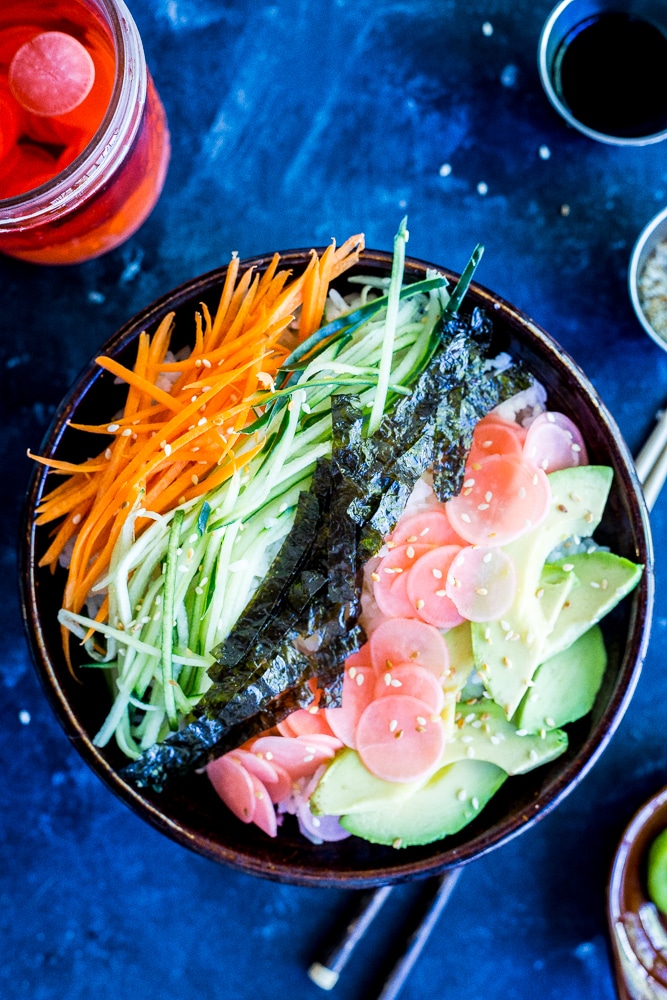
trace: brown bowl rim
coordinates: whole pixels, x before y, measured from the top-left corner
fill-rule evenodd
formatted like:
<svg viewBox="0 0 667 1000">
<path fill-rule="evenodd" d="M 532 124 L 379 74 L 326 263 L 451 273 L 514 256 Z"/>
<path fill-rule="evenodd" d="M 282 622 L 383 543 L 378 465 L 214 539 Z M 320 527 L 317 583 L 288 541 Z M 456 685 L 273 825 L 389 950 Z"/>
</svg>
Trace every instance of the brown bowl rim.
<svg viewBox="0 0 667 1000">
<path fill-rule="evenodd" d="M 36 610 L 37 575 L 33 513 L 46 475 L 42 466 L 33 470 L 24 508 L 19 557 L 19 571 L 22 613 L 28 641 L 39 679 L 63 728 L 81 756 L 121 800 L 151 825 L 180 844 L 204 856 L 252 874 L 292 884 L 359 888 L 425 877 L 471 861 L 504 844 L 548 814 L 588 772 L 612 738 L 634 692 L 648 644 L 653 602 L 653 550 L 647 509 L 631 455 L 615 423 L 589 380 L 570 356 L 532 319 L 484 286 L 473 282 L 468 293 L 468 302 L 487 308 L 492 316 L 500 316 L 512 330 L 526 337 L 532 350 L 537 344 L 551 357 L 554 353 L 568 376 L 583 391 L 604 431 L 622 477 L 621 487 L 630 506 L 638 559 L 646 568 L 633 598 L 636 605 L 629 628 L 631 642 L 626 646 L 613 699 L 606 706 L 592 733 L 575 756 L 529 807 L 456 847 L 446 848 L 447 838 L 436 843 L 427 858 L 410 859 L 407 851 L 394 851 L 395 863 L 390 867 L 341 871 L 325 870 L 301 862 L 275 863 L 228 848 L 165 815 L 142 792 L 125 782 L 103 757 L 72 710 L 47 651 L 44 635 Z M 103 344 L 96 354 L 119 354 L 141 331 L 152 329 L 165 314 L 221 286 L 228 267 L 222 266 L 190 280 L 169 291 L 135 315 Z M 69 412 L 94 385 L 101 372 L 91 358 L 66 394 L 42 443 L 40 454 L 52 454 L 61 439 Z M 436 269 L 454 283 L 458 273 L 409 256 L 404 264 L 407 277 L 424 276 L 426 269 Z M 386 251 L 364 250 L 360 263 L 389 269 L 393 255 Z M 280 251 L 281 265 L 296 268 L 307 263 L 311 249 Z M 265 268 L 274 254 L 264 254 L 242 260 L 239 273 L 250 267 Z"/>
</svg>

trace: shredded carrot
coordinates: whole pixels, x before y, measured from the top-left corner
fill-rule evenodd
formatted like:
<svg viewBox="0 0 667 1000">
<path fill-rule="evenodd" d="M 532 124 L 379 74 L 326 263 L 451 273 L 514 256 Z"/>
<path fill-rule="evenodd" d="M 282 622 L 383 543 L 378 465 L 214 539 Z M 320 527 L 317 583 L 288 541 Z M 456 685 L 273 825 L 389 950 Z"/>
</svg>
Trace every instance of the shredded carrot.
<svg viewBox="0 0 667 1000">
<path fill-rule="evenodd" d="M 129 385 L 123 414 L 101 425 L 70 423 L 71 429 L 111 435 L 109 446 L 99 455 L 79 464 L 30 454 L 31 458 L 48 466 L 53 473 L 68 477 L 43 498 L 37 512 L 37 524 L 58 522 L 52 541 L 39 564 L 55 569 L 66 547 L 72 546 L 63 605 L 68 610 L 80 612 L 93 586 L 107 574 L 115 544 L 128 515 L 140 499 L 145 510 L 164 514 L 176 505 L 202 497 L 225 482 L 263 449 L 262 438 L 251 445 L 248 436 L 237 433 L 257 417 L 257 391 L 271 385 L 288 350 L 279 342 L 300 309 L 298 342 L 310 335 L 321 323 L 330 281 L 358 261 L 364 238 L 357 234 L 337 248 L 333 242 L 320 257 L 314 250 L 305 271 L 294 278 L 288 268 L 280 269 L 280 256 L 275 254 L 262 275 L 252 266 L 239 275 L 240 263 L 235 254 L 229 263 L 218 306 L 213 317 L 203 302 L 195 316 L 195 343 L 188 358 L 176 361 L 169 352 L 174 325 L 174 313 L 164 316 L 151 338 L 145 331 L 138 338 L 136 360 L 132 369 L 108 357 L 97 357 L 97 364 Z M 69 665 L 68 629 L 63 628 L 63 645 Z M 146 527 L 150 519 L 139 517 L 136 522 L 137 534 Z M 106 603 L 96 617 L 104 618 Z"/>
</svg>

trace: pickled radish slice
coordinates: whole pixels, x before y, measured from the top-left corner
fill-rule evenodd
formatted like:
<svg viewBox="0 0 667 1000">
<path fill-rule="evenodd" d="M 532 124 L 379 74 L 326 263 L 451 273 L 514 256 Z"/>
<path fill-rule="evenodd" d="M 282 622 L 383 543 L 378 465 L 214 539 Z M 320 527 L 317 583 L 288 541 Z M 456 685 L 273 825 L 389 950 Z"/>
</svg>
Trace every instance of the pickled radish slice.
<svg viewBox="0 0 667 1000">
<path fill-rule="evenodd" d="M 434 674 L 425 668 L 414 664 L 397 664 L 377 679 L 375 686 L 375 697 L 385 697 L 391 695 L 407 695 L 418 699 L 428 704 L 433 713 L 439 714 L 443 710 L 445 700 L 443 688 Z"/>
<path fill-rule="evenodd" d="M 473 622 L 486 622 L 499 618 L 512 604 L 516 590 L 516 571 L 511 558 L 499 547 L 468 546 L 462 549 L 452 563 L 447 577 L 446 588 L 447 594 L 463 617 Z"/>
<path fill-rule="evenodd" d="M 50 117 L 64 115 L 79 106 L 89 94 L 95 80 L 95 68 L 91 56 L 81 43 L 71 35 L 58 31 L 41 32 L 19 48 L 13 58 L 9 68 L 8 81 L 13 96 L 24 109 L 36 115 Z"/>
<path fill-rule="evenodd" d="M 250 823 L 253 819 L 256 806 L 255 787 L 252 777 L 244 767 L 241 759 L 232 752 L 224 755 L 209 763 L 206 768 L 207 775 L 217 793 L 236 817 L 245 823 Z"/>
<path fill-rule="evenodd" d="M 473 434 L 473 442 L 467 464 L 469 466 L 492 454 L 521 454 L 526 436 L 526 431 L 517 424 L 488 417 L 478 423 Z"/>
<path fill-rule="evenodd" d="M 310 736 L 301 736 L 294 738 L 287 738 L 279 736 L 264 736 L 259 738 L 252 744 L 252 753 L 260 753 L 269 761 L 274 761 L 288 772 L 292 780 L 311 775 L 321 764 L 325 763 L 335 755 L 335 749 L 318 742 L 311 742 Z"/>
<path fill-rule="evenodd" d="M 255 775 L 258 779 L 264 783 L 275 783 L 278 779 L 278 774 L 275 765 L 271 762 L 264 759 L 244 748 L 239 748 L 231 752 L 235 758 L 239 759 L 248 772 Z"/>
<path fill-rule="evenodd" d="M 564 414 L 554 411 L 547 411 L 536 418 L 529 428 L 524 446 L 524 454 L 547 473 L 588 464 L 588 456 L 581 432 L 571 419 Z"/>
<path fill-rule="evenodd" d="M 401 586 L 395 587 L 399 577 L 408 573 L 419 557 L 430 549 L 428 545 L 405 544 L 391 548 L 387 555 L 383 557 L 373 574 L 375 600 L 381 612 L 388 617 L 409 617 L 415 614 L 406 593 L 405 584 L 401 581 Z"/>
<path fill-rule="evenodd" d="M 467 467 L 463 492 L 445 503 L 447 515 L 458 534 L 472 544 L 485 545 L 505 545 L 541 524 L 548 512 L 551 494 L 549 482 L 544 471 L 536 467 L 523 456 L 509 455 L 492 455 Z"/>
<path fill-rule="evenodd" d="M 0 85 L 0 170 L 2 165 L 1 161 L 7 156 L 14 147 L 18 139 L 20 127 L 19 115 L 16 103 L 4 87 Z"/>
<path fill-rule="evenodd" d="M 324 710 L 326 721 L 332 733 L 347 746 L 356 749 L 355 733 L 359 719 L 367 706 L 374 699 L 375 679 L 375 672 L 372 667 L 349 665 L 350 657 L 346 662 L 343 682 L 342 701 L 341 707 L 335 708 L 328 708 Z"/>
<path fill-rule="evenodd" d="M 391 537 L 391 542 L 397 546 L 406 545 L 429 545 L 438 546 L 460 542 L 443 509 L 434 508 L 400 519 Z"/>
<path fill-rule="evenodd" d="M 252 821 L 258 827 L 269 836 L 274 837 L 277 835 L 277 819 L 272 799 L 268 790 L 265 786 L 252 772 L 250 776 L 253 787 L 253 792 L 255 803 Z"/>
<path fill-rule="evenodd" d="M 297 709 L 279 723 L 277 727 L 282 736 L 295 737 L 303 735 L 322 734 L 331 735 L 331 730 L 327 722 L 324 710 Z"/>
<path fill-rule="evenodd" d="M 439 628 L 450 629 L 463 622 L 462 617 L 446 592 L 446 579 L 452 562 L 461 549 L 460 545 L 448 545 L 433 549 L 419 558 L 411 570 L 407 584 L 408 597 L 419 618 L 428 623 Z"/>
<path fill-rule="evenodd" d="M 416 780 L 425 776 L 436 767 L 444 749 L 445 737 L 444 728 L 439 716 L 433 714 L 428 704 L 416 698 L 399 695 L 389 695 L 375 700 L 366 708 L 359 721 L 356 735 L 358 752 L 363 763 L 370 772 L 386 781 L 404 782 Z"/>
<path fill-rule="evenodd" d="M 437 628 L 417 619 L 396 618 L 385 621 L 372 633 L 370 640 L 371 660 L 376 673 L 381 676 L 395 665 L 406 663 L 414 663 L 427 669 L 440 679 L 445 677 L 449 668 L 449 652 L 445 639 Z"/>
</svg>

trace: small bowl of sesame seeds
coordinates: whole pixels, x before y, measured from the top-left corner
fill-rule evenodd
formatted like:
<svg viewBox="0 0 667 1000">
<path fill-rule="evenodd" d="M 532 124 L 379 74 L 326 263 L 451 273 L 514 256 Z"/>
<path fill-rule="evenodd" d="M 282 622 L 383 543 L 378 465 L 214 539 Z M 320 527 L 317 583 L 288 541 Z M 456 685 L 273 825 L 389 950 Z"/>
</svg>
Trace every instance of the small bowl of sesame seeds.
<svg viewBox="0 0 667 1000">
<path fill-rule="evenodd" d="M 636 314 L 641 324 L 650 337 L 661 347 L 667 351 L 667 207 L 653 218 L 643 229 L 636 242 L 631 255 L 628 276 L 630 297 Z"/>
<path fill-rule="evenodd" d="M 613 468 L 613 485 L 597 535 L 598 543 L 647 568 L 638 586 L 602 623 L 609 664 L 593 710 L 569 727 L 567 752 L 543 766 L 511 778 L 467 827 L 434 843 L 397 849 L 354 838 L 314 845 L 287 822 L 277 838 L 270 838 L 255 825 L 242 823 L 225 808 L 204 773 L 190 773 L 159 792 L 137 787 L 120 774 L 127 759 L 116 746 L 96 746 L 94 739 L 108 712 L 109 693 L 103 670 L 70 671 L 63 655 L 58 614 L 63 599 L 64 569 L 53 572 L 41 562 L 50 538 L 35 525 L 36 513 L 46 489 L 46 467 L 37 467 L 27 494 L 20 551 L 23 614 L 29 643 L 40 681 L 72 744 L 106 786 L 148 823 L 173 840 L 211 860 L 266 878 L 293 884 L 358 888 L 428 877 L 474 860 L 528 829 L 563 800 L 595 763 L 616 730 L 634 690 L 648 642 L 653 591 L 652 554 L 648 516 L 633 460 L 616 424 L 587 377 L 552 337 L 524 313 L 481 285 L 472 282 L 461 310 L 480 309 L 493 320 L 492 357 L 504 352 L 521 361 L 546 390 L 550 407 L 575 421 L 585 440 L 590 463 Z M 91 447 L 71 425 L 97 425 L 101 415 L 118 412 L 120 386 L 92 360 L 65 396 L 39 449 L 41 455 L 68 463 L 86 460 Z M 135 355 L 142 331 L 153 332 L 172 311 L 180 339 L 172 348 L 180 351 L 195 335 L 192 316 L 202 302 L 214 312 L 225 277 L 224 268 L 194 279 L 157 300 L 133 317 L 96 352 L 128 366 Z M 351 292 L 350 275 L 369 275 L 384 280 L 391 274 L 392 254 L 367 249 L 358 264 L 334 283 L 339 295 Z M 422 280 L 435 268 L 454 283 L 459 276 L 441 266 L 410 258 L 405 263 L 406 283 Z M 305 250 L 281 252 L 281 258 L 297 275 L 306 268 L 311 255 Z M 273 253 L 240 262 L 241 275 L 253 266 L 262 275 L 271 264 Z"/>
</svg>

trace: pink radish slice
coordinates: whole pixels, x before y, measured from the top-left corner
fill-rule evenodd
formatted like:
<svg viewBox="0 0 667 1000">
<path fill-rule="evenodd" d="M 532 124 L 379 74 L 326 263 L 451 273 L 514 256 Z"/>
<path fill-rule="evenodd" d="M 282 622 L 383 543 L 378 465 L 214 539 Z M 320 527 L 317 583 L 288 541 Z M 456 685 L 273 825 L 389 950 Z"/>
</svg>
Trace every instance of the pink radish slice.
<svg viewBox="0 0 667 1000">
<path fill-rule="evenodd" d="M 278 729 L 282 736 L 294 737 L 319 733 L 331 734 L 331 730 L 328 724 L 323 710 L 319 710 L 315 706 L 314 710 L 308 709 L 299 709 L 293 712 L 278 724 Z"/>
<path fill-rule="evenodd" d="M 323 734 L 312 734 L 307 737 L 307 742 L 309 746 L 314 746 L 323 750 L 334 754 L 343 747 L 342 741 L 337 736 L 321 733 Z"/>
<path fill-rule="evenodd" d="M 438 764 L 445 744 L 444 728 L 439 717 L 433 714 L 429 705 L 418 699 L 409 696 L 391 695 L 375 699 L 366 709 L 360 719 L 356 734 L 358 751 L 362 761 L 369 771 L 383 780 L 401 782 L 413 781 L 426 775 Z"/>
<path fill-rule="evenodd" d="M 376 672 L 380 677 L 395 664 L 414 663 L 426 668 L 438 678 L 445 677 L 449 668 L 449 652 L 445 639 L 437 628 L 422 621 L 403 618 L 385 620 L 374 632 L 370 639 L 371 661 Z"/>
<path fill-rule="evenodd" d="M 363 645 L 355 652 L 350 654 L 346 659 L 346 666 L 367 666 L 371 664 L 370 649 L 370 645 L 368 642 Z"/>
<path fill-rule="evenodd" d="M 436 676 L 426 668 L 411 663 L 394 665 L 377 679 L 375 687 L 375 697 L 386 697 L 392 695 L 400 695 L 413 697 L 428 704 L 433 713 L 439 714 L 444 706 L 444 692 Z"/>
<path fill-rule="evenodd" d="M 270 837 L 275 837 L 277 834 L 277 819 L 273 803 L 270 795 L 267 789 L 261 781 L 253 774 L 251 774 L 255 804 L 252 822 Z"/>
<path fill-rule="evenodd" d="M 581 432 L 571 419 L 564 414 L 553 411 L 547 411 L 536 418 L 529 428 L 524 447 L 524 452 L 528 459 L 548 473 L 559 470 L 588 464 L 588 456 Z"/>
<path fill-rule="evenodd" d="M 456 531 L 471 544 L 486 545 L 505 545 L 538 526 L 548 513 L 551 495 L 549 483 L 545 473 L 522 456 L 508 455 L 492 455 L 467 466 L 463 492 L 446 503 L 447 514 Z"/>
<path fill-rule="evenodd" d="M 470 546 L 462 549 L 453 562 L 447 575 L 446 592 L 462 616 L 472 622 L 485 622 L 497 619 L 511 606 L 516 590 L 516 572 L 511 558 L 499 547 Z"/>
<path fill-rule="evenodd" d="M 277 763 L 273 762 L 277 777 L 275 783 L 266 782 L 265 786 L 273 803 L 276 804 L 286 798 L 290 793 L 293 787 L 293 781 L 289 773 Z"/>
<path fill-rule="evenodd" d="M 91 56 L 81 43 L 71 35 L 57 31 L 41 32 L 18 49 L 9 67 L 8 82 L 13 95 L 22 107 L 33 114 L 50 117 L 64 115 L 79 106 L 89 94 L 95 80 L 95 67 Z"/>
<path fill-rule="evenodd" d="M 447 595 L 445 587 L 447 575 L 452 562 L 461 549 L 460 545 L 449 545 L 434 549 L 419 558 L 412 569 L 408 581 L 407 590 L 410 601 L 418 616 L 426 622 L 439 628 L 450 629 L 461 623 L 463 619 L 453 603 Z"/>
<path fill-rule="evenodd" d="M 478 423 L 473 434 L 473 443 L 467 462 L 468 466 L 492 454 L 513 454 L 520 455 L 523 449 L 523 445 L 527 432 L 517 424 L 512 424 L 499 418 L 493 419 L 487 417 Z"/>
<path fill-rule="evenodd" d="M 326 708 L 325 713 L 326 721 L 334 735 L 347 746 L 356 749 L 355 733 L 359 718 L 374 696 L 375 680 L 375 673 L 372 667 L 362 666 L 348 666 L 350 658 L 347 658 L 343 683 L 342 706 L 338 708 Z"/>
<path fill-rule="evenodd" d="M 275 765 L 271 762 L 260 757 L 248 750 L 240 747 L 239 749 L 232 751 L 232 755 L 240 761 L 248 772 L 255 775 L 263 783 L 273 783 L 278 780 L 278 776 Z"/>
<path fill-rule="evenodd" d="M 393 548 L 384 556 L 373 574 L 375 600 L 381 612 L 388 617 L 407 617 L 414 616 L 414 609 L 410 608 L 405 589 L 405 585 L 396 586 L 400 577 L 409 573 L 419 556 L 428 551 L 431 546 L 410 544 L 404 544 Z"/>
<path fill-rule="evenodd" d="M 437 546 L 460 542 L 447 517 L 444 508 L 434 507 L 414 515 L 402 518 L 398 523 L 391 537 L 391 541 L 395 546 L 408 545 L 430 545 Z"/>
<path fill-rule="evenodd" d="M 250 823 L 253 819 L 257 801 L 252 777 L 245 768 L 241 760 L 232 752 L 218 758 L 207 765 L 206 772 L 217 793 L 236 817 L 245 823 Z"/>
<path fill-rule="evenodd" d="M 321 764 L 326 762 L 334 756 L 335 750 L 310 741 L 310 737 L 299 736 L 293 739 L 276 736 L 265 736 L 257 739 L 252 746 L 252 752 L 262 754 L 270 761 L 274 761 L 286 770 L 292 780 L 311 775 Z"/>
</svg>

